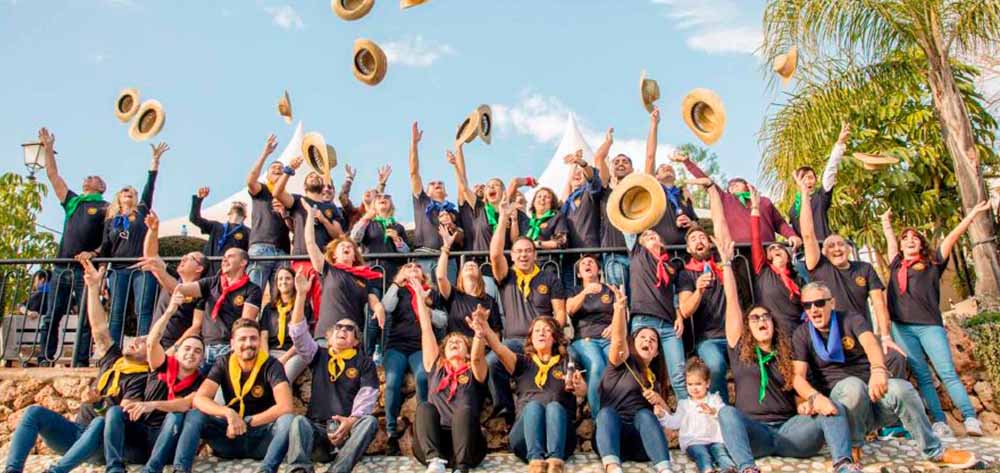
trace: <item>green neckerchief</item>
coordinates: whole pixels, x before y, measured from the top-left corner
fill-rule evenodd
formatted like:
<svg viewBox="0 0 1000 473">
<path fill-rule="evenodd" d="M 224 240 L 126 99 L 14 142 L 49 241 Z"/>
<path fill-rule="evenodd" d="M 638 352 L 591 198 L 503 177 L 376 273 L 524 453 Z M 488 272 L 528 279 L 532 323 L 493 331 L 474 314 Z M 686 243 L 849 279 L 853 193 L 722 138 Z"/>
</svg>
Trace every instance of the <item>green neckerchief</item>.
<svg viewBox="0 0 1000 473">
<path fill-rule="evenodd" d="M 102 193 L 92 194 L 76 195 L 67 200 L 65 207 L 66 214 L 64 222 L 69 220 L 81 203 L 100 202 L 104 200 Z"/>
<path fill-rule="evenodd" d="M 794 202 L 793 205 L 793 213 L 795 214 L 799 214 L 801 209 L 801 193 L 797 192 L 795 196 Z"/>
<path fill-rule="evenodd" d="M 750 192 L 748 191 L 746 192 L 737 192 L 733 194 L 738 198 L 738 199 L 745 208 L 750 198 Z"/>
<path fill-rule="evenodd" d="M 492 203 L 486 202 L 484 206 L 485 210 L 486 218 L 491 230 L 495 230 L 498 222 L 498 212 L 496 208 Z"/>
<path fill-rule="evenodd" d="M 555 210 L 550 209 L 541 215 L 537 217 L 533 214 L 529 216 L 528 225 L 528 229 L 525 236 L 535 242 L 539 238 L 541 231 L 541 225 L 556 215 Z"/>
<path fill-rule="evenodd" d="M 377 216 L 373 218 L 373 221 L 381 225 L 383 230 L 383 240 L 386 244 L 389 239 L 388 235 L 386 231 L 388 227 L 393 225 L 397 222 L 394 217 L 381 217 Z"/>
<path fill-rule="evenodd" d="M 775 353 L 771 352 L 766 355 L 763 354 L 759 346 L 754 348 L 755 349 L 760 370 L 760 386 L 758 402 L 762 403 L 766 395 L 766 389 L 768 382 L 768 375 L 766 367 L 766 364 L 776 357 Z"/>
</svg>

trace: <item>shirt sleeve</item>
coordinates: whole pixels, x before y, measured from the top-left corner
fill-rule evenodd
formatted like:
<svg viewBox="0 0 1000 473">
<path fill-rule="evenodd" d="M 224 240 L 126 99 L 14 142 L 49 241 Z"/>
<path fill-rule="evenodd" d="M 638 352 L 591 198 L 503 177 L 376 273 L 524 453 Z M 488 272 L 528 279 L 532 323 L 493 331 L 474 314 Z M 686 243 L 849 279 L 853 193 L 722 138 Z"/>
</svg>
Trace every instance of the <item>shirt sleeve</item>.
<svg viewBox="0 0 1000 473">
<path fill-rule="evenodd" d="M 880 277 L 878 275 L 874 270 L 873 266 L 869 264 L 866 264 L 866 271 L 867 273 L 866 278 L 868 282 L 868 290 L 882 290 L 885 288 Z"/>
<path fill-rule="evenodd" d="M 670 430 L 676 430 L 680 429 L 683 417 L 683 411 L 688 403 L 683 400 L 678 402 L 677 409 L 672 413 L 669 412 L 661 417 L 657 417 L 662 428 Z"/>
<path fill-rule="evenodd" d="M 374 411 L 379 392 L 377 387 L 363 386 L 356 395 L 352 405 L 351 414 L 352 417 L 359 417 L 371 415 Z M 370 370 L 374 373 L 376 370 Z"/>
<path fill-rule="evenodd" d="M 846 318 L 844 321 L 845 331 L 858 338 L 866 332 L 873 333 L 873 328 L 871 323 L 867 317 L 854 313 L 846 314 Z"/>
<path fill-rule="evenodd" d="M 155 189 L 155 184 L 158 173 L 158 171 L 151 171 L 148 172 L 147 180 L 143 188 L 140 204 L 144 204 L 147 209 L 151 209 L 153 204 L 153 197 Z"/>
<path fill-rule="evenodd" d="M 839 166 L 846 149 L 846 144 L 836 143 L 832 149 L 823 173 L 822 180 L 823 191 L 831 192 L 836 183 L 836 178 Z"/>
<path fill-rule="evenodd" d="M 202 300 L 209 299 L 212 287 L 216 284 L 218 278 L 214 277 L 205 278 L 199 279 L 197 283 L 199 287 L 200 292 L 202 296 Z"/>
<path fill-rule="evenodd" d="M 393 283 L 386 291 L 384 295 L 381 299 L 381 301 L 385 309 L 386 313 L 390 313 L 396 310 L 399 300 L 398 292 L 400 288 Z"/>
<path fill-rule="evenodd" d="M 228 356 L 222 356 L 218 358 L 212 366 L 206 379 L 213 381 L 221 387 L 225 386 L 227 382 L 227 378 L 225 366 L 228 361 Z"/>
<path fill-rule="evenodd" d="M 297 353 L 307 364 L 311 364 L 318 350 L 318 346 L 310 333 L 307 321 L 303 320 L 302 322 L 289 324 L 289 334 Z"/>
<path fill-rule="evenodd" d="M 289 383 L 288 379 L 285 373 L 283 365 L 274 358 L 267 370 L 267 381 L 272 389 L 283 383 Z"/>
<path fill-rule="evenodd" d="M 808 322 L 805 322 L 795 331 L 792 337 L 792 357 L 794 361 L 799 361 L 806 362 L 809 358 L 811 339 L 808 332 Z"/>
<path fill-rule="evenodd" d="M 262 291 L 260 287 L 252 283 L 248 283 L 249 287 L 248 292 L 246 299 L 246 303 L 259 308 L 262 302 Z"/>
<path fill-rule="evenodd" d="M 70 199 L 78 195 L 77 193 L 72 190 L 67 190 L 67 192 L 65 196 L 65 199 L 59 204 L 65 209 L 66 206 Z"/>
<path fill-rule="evenodd" d="M 566 299 L 566 293 L 563 285 L 561 279 L 553 274 L 551 286 L 551 299 Z"/>
<path fill-rule="evenodd" d="M 695 279 L 690 271 L 682 270 L 679 275 L 677 279 L 677 292 L 693 292 L 695 289 Z"/>
</svg>

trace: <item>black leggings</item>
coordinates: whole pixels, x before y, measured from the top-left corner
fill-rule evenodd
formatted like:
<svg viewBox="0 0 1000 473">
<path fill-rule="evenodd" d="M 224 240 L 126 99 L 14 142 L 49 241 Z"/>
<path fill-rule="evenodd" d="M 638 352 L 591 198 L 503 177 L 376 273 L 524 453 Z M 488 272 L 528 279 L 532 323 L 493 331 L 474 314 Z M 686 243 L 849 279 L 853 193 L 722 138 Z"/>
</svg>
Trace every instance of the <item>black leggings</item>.
<svg viewBox="0 0 1000 473">
<path fill-rule="evenodd" d="M 487 443 L 479 422 L 479 413 L 467 408 L 457 408 L 454 412 L 450 429 L 442 425 L 439 412 L 432 404 L 425 402 L 419 404 L 416 410 L 413 450 L 414 455 L 420 463 L 427 465 L 429 459 L 436 458 L 447 460 L 452 467 L 476 467 L 483 461 L 487 452 Z"/>
</svg>

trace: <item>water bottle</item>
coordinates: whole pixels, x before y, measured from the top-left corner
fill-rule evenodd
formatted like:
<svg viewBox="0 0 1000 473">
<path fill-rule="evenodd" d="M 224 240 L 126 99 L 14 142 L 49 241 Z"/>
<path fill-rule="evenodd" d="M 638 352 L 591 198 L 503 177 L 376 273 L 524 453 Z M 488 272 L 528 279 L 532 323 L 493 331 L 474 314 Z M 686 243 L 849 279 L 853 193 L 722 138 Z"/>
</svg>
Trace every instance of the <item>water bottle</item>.
<svg viewBox="0 0 1000 473">
<path fill-rule="evenodd" d="M 566 371 L 564 379 L 564 386 L 567 391 L 572 391 L 573 382 L 572 380 L 573 374 L 575 371 L 575 364 L 571 356 L 566 363 Z"/>
<path fill-rule="evenodd" d="M 188 230 L 186 224 L 182 224 L 180 228 L 180 236 L 184 237 L 188 236 Z"/>
<path fill-rule="evenodd" d="M 381 346 L 378 342 L 375 347 L 372 359 L 376 366 L 382 366 L 382 350 Z"/>
</svg>

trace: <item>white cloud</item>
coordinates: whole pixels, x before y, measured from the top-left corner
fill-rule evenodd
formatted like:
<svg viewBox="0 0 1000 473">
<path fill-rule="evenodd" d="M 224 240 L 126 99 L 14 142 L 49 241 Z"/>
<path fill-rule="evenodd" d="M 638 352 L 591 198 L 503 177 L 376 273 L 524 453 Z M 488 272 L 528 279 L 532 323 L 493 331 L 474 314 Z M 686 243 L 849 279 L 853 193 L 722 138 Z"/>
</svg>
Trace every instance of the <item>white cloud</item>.
<svg viewBox="0 0 1000 473">
<path fill-rule="evenodd" d="M 304 23 L 301 16 L 297 13 L 293 7 L 289 5 L 283 5 L 278 7 L 265 7 L 265 11 L 271 16 L 274 24 L 279 27 L 286 30 L 295 29 L 304 29 Z"/>
<path fill-rule="evenodd" d="M 425 39 L 420 35 L 384 43 L 382 47 L 390 64 L 414 67 L 428 67 L 446 55 L 454 55 L 456 51 L 450 45 Z"/>
<path fill-rule="evenodd" d="M 675 27 L 689 34 L 685 42 L 689 48 L 712 54 L 754 54 L 762 42 L 763 36 L 760 27 L 753 23 L 744 21 L 752 16 L 740 11 L 746 4 L 729 0 L 651 0 L 653 4 L 664 6 L 668 18 L 675 22 Z"/>
<path fill-rule="evenodd" d="M 690 48 L 713 54 L 735 53 L 754 54 L 763 41 L 761 30 L 750 27 L 736 27 L 717 30 L 711 30 L 705 33 L 691 36 L 687 38 L 686 43 Z"/>
</svg>

